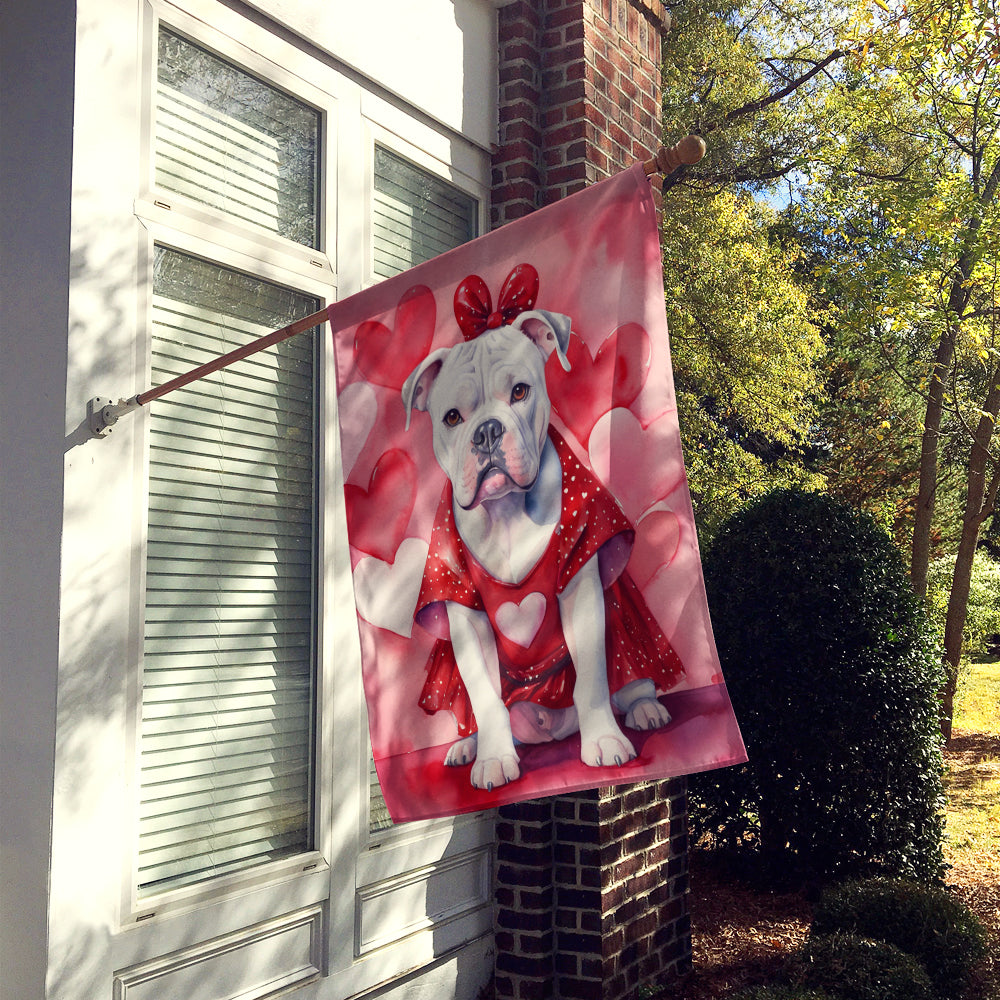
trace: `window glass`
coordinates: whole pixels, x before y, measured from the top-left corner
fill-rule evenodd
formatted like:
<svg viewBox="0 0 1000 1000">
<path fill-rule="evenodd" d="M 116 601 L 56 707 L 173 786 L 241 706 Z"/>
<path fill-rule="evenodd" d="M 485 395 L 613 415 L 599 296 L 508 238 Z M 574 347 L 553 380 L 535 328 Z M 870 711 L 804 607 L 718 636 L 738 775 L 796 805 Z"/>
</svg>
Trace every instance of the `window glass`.
<svg viewBox="0 0 1000 1000">
<path fill-rule="evenodd" d="M 460 189 L 421 169 L 380 146 L 376 146 L 373 214 L 374 272 L 380 278 L 388 278 L 462 244 L 477 236 L 477 201 Z"/>
<path fill-rule="evenodd" d="M 154 155 L 156 185 L 223 212 L 236 219 L 310 247 L 318 247 L 318 186 L 320 118 L 319 112 L 161 26 L 159 36 Z"/>
<path fill-rule="evenodd" d="M 150 405 L 149 505 L 142 699 L 139 895 L 236 871 L 311 848 L 315 679 L 316 367 L 316 330 L 290 339 L 177 390 Z M 156 385 L 318 309 L 314 298 L 170 249 L 155 248 L 151 384 Z"/>
</svg>

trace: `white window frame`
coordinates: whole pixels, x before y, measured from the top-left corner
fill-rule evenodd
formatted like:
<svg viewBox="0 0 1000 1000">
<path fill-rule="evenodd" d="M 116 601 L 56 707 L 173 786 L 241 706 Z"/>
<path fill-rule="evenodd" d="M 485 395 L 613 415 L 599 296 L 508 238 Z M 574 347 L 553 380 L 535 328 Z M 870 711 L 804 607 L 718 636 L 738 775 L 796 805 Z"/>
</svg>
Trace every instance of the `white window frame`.
<svg viewBox="0 0 1000 1000">
<path fill-rule="evenodd" d="M 324 251 L 331 233 L 336 233 L 335 202 L 319 179 L 319 248 L 309 248 L 231 220 L 173 192 L 159 193 L 154 184 L 152 93 L 155 83 L 157 40 L 160 23 L 321 111 L 320 163 L 331 162 L 336 146 L 337 97 L 313 86 L 225 34 L 212 32 L 198 19 L 165 3 L 150 3 L 144 21 L 145 82 L 141 169 L 143 180 L 134 209 L 148 236 L 140 251 L 140 328 L 144 333 L 136 353 L 138 384 L 148 385 L 151 357 L 152 272 L 154 243 L 292 288 L 316 298 L 323 307 L 337 297 L 336 277 L 331 256 Z M 248 885 L 283 882 L 301 872 L 327 869 L 317 825 L 315 850 L 139 899 L 135 869 L 135 847 L 138 837 L 138 736 L 141 719 L 141 680 L 149 458 L 148 406 L 137 414 L 136 454 L 137 510 L 142 512 L 133 537 L 135 593 L 131 617 L 132 654 L 129 675 L 129 744 L 136 753 L 127 797 L 132 809 L 127 869 L 122 902 L 123 925 L 135 924 L 219 898 Z M 317 612 L 316 697 L 318 702 L 322 685 L 323 616 Z M 327 352 L 320 348 L 317 388 L 321 413 L 326 401 L 322 398 L 328 384 L 323 361 Z M 323 546 L 325 492 L 320 481 L 318 528 L 319 544 Z M 325 430 L 320 420 L 317 455 L 325 449 Z M 316 794 L 320 785 L 318 773 L 313 791 L 314 824 L 319 812 Z M 317 609 L 321 607 L 324 580 L 319 575 Z"/>
<path fill-rule="evenodd" d="M 135 760 L 128 795 L 132 808 L 130 843 L 134 847 L 128 859 L 127 898 L 122 901 L 126 922 L 141 922 L 158 913 L 173 911 L 238 890 L 244 885 L 283 881 L 301 871 L 328 867 L 318 843 L 313 850 L 237 872 L 139 898 L 134 846 L 138 843 L 138 810 L 140 778 L 138 753 L 142 711 L 141 675 L 142 667 L 142 639 L 144 623 L 147 535 L 145 515 L 134 527 L 134 578 L 137 582 L 130 630 L 133 640 L 132 668 L 129 672 L 129 745 L 135 748 Z M 331 293 L 331 285 L 276 266 L 208 240 L 204 234 L 146 219 L 143 223 L 150 238 L 141 251 L 144 275 L 145 340 L 138 353 L 148 379 L 151 349 L 152 275 L 154 245 L 211 261 L 216 264 L 316 297 L 323 306 Z M 150 438 L 149 407 L 138 413 L 136 442 L 137 508 L 144 516 L 148 509 Z M 319 665 L 319 650 L 323 649 L 322 635 L 316 635 L 316 698 L 318 702 L 322 671 Z M 324 490 L 321 482 L 318 500 L 318 536 L 322 552 Z M 316 582 L 318 607 L 322 601 L 323 575 Z M 316 392 L 322 397 L 324 381 L 321 365 Z M 320 421 L 318 448 L 324 448 L 324 432 Z M 317 614 L 317 632 L 322 629 L 322 615 Z M 203 229 L 200 223 L 191 229 Z"/>
<path fill-rule="evenodd" d="M 143 227 L 138 256 L 140 342 L 135 355 L 136 385 L 148 386 L 153 243 L 204 258 L 316 296 L 322 305 L 373 284 L 370 231 L 375 142 L 477 199 L 480 234 L 488 227 L 489 160 L 487 154 L 391 98 L 372 93 L 351 73 L 317 59 L 230 8 L 207 0 L 184 0 L 183 9 L 165 0 L 146 0 L 141 41 L 143 93 L 141 182 L 133 211 Z M 319 552 L 314 821 L 316 850 L 139 900 L 134 869 L 138 806 L 138 745 L 144 594 L 149 422 L 142 410 L 136 413 L 132 590 L 129 654 L 126 800 L 132 813 L 123 839 L 128 849 L 123 865 L 118 927 L 112 943 L 114 965 L 126 982 L 169 953 L 295 912 L 315 911 L 324 942 L 316 962 L 324 979 L 323 998 L 350 996 L 422 966 L 490 930 L 493 812 L 407 825 L 369 834 L 367 760 L 370 752 L 356 616 L 352 595 L 336 414 L 336 384 L 329 327 L 321 327 L 319 357 L 319 513 Z M 228 220 L 180 195 L 158 193 L 153 183 L 151 114 L 159 20 L 166 26 L 322 111 L 319 250 L 306 247 Z M 423 885 L 453 875 L 467 891 L 464 901 L 430 914 L 418 908 L 385 934 L 370 924 L 383 901 L 418 899 Z"/>
</svg>

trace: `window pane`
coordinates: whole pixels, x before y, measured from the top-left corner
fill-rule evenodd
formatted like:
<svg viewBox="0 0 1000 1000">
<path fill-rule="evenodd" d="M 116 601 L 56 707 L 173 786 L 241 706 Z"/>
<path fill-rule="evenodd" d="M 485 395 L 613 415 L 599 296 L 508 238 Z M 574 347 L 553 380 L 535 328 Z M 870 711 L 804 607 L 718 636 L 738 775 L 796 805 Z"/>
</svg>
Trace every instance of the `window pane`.
<svg viewBox="0 0 1000 1000">
<path fill-rule="evenodd" d="M 477 235 L 477 201 L 468 194 L 382 148 L 375 146 L 374 247 L 374 273 L 381 278 L 390 277 L 464 243 Z"/>
<path fill-rule="evenodd" d="M 477 201 L 461 190 L 418 168 L 387 150 L 376 146 L 373 214 L 374 271 L 379 278 L 388 278 L 464 243 L 478 235 Z M 370 761 L 369 827 L 372 834 L 391 826 L 392 822 L 380 789 L 374 763 Z"/>
<path fill-rule="evenodd" d="M 196 46 L 165 28 L 160 28 L 155 127 L 155 182 L 160 189 L 177 193 L 221 211 L 237 219 L 310 247 L 318 246 L 319 113 L 255 77 Z"/>
<path fill-rule="evenodd" d="M 289 339 L 150 404 L 150 469 L 142 709 L 139 886 L 142 894 L 196 882 L 311 848 L 314 683 L 315 433 L 315 330 Z M 157 248 L 154 267 L 152 381 L 155 386 L 319 308 L 314 298 L 163 248 Z"/>
</svg>

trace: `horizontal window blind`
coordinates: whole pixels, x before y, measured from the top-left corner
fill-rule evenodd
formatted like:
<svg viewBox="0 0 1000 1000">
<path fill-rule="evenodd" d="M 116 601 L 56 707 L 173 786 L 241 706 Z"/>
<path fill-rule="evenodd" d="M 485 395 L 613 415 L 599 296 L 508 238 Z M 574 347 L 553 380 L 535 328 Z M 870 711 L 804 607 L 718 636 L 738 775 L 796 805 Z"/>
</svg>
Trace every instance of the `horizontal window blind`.
<svg viewBox="0 0 1000 1000">
<path fill-rule="evenodd" d="M 314 692 L 315 466 L 315 330 L 286 341 L 170 394 L 150 406 L 149 506 L 140 752 L 141 793 L 138 859 L 140 895 L 193 883 L 311 848 Z M 318 309 L 315 299 L 165 248 L 155 249 L 151 380 L 155 385 Z"/>
<path fill-rule="evenodd" d="M 463 244 L 477 235 L 477 201 L 456 187 L 415 166 L 380 146 L 376 145 L 373 212 L 374 271 L 379 278 L 387 278 Z"/>
<path fill-rule="evenodd" d="M 376 145 L 373 210 L 373 237 L 374 271 L 381 278 L 388 278 L 464 243 L 478 235 L 478 203 L 474 198 L 452 185 L 417 167 L 386 149 Z M 369 824 L 371 834 L 390 827 L 392 823 L 378 781 L 373 760 L 369 763 Z"/>
<path fill-rule="evenodd" d="M 311 247 L 318 246 L 317 212 L 320 114 L 310 107 L 161 27 L 155 111 L 154 145 L 155 183 L 160 190 L 174 192 L 223 212 L 237 220 Z"/>
</svg>

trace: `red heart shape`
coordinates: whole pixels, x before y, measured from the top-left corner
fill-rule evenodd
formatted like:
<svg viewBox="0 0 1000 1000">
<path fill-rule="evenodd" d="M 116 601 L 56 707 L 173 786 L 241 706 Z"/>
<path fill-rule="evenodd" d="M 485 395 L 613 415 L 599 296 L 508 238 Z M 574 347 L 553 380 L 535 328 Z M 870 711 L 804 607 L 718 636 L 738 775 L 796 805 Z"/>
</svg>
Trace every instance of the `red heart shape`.
<svg viewBox="0 0 1000 1000">
<path fill-rule="evenodd" d="M 601 346 L 595 359 L 595 364 L 601 363 L 605 350 L 614 357 L 614 380 L 612 390 L 612 406 L 630 407 L 644 387 L 649 370 L 651 357 L 651 345 L 645 329 L 637 323 L 628 323 L 617 329 Z"/>
<path fill-rule="evenodd" d="M 566 352 L 570 368 L 567 372 L 557 362 L 548 365 L 547 380 L 554 409 L 584 447 L 596 422 L 614 407 L 630 407 L 641 391 L 648 375 L 651 350 L 648 335 L 640 325 L 631 323 L 622 326 L 604 340 L 593 359 L 582 340 L 573 333 Z"/>
<path fill-rule="evenodd" d="M 345 486 L 349 543 L 354 547 L 386 562 L 392 562 L 403 539 L 412 513 L 417 490 L 417 468 L 411 457 L 401 449 L 389 449 L 380 456 L 371 474 L 367 490 L 359 486 L 349 484 Z"/>
<path fill-rule="evenodd" d="M 679 543 L 681 531 L 680 521 L 673 512 L 665 509 L 654 509 L 640 519 L 636 527 L 636 538 L 627 568 L 630 576 L 639 588 L 643 589 L 659 570 L 669 564 L 675 556 Z"/>
<path fill-rule="evenodd" d="M 354 352 L 357 365 L 368 381 L 391 389 L 400 390 L 409 374 L 430 351 L 436 320 L 436 306 L 433 294 L 427 286 L 413 286 L 405 292 L 397 305 L 393 331 L 378 321 L 371 320 L 360 323 L 355 333 Z"/>
</svg>

